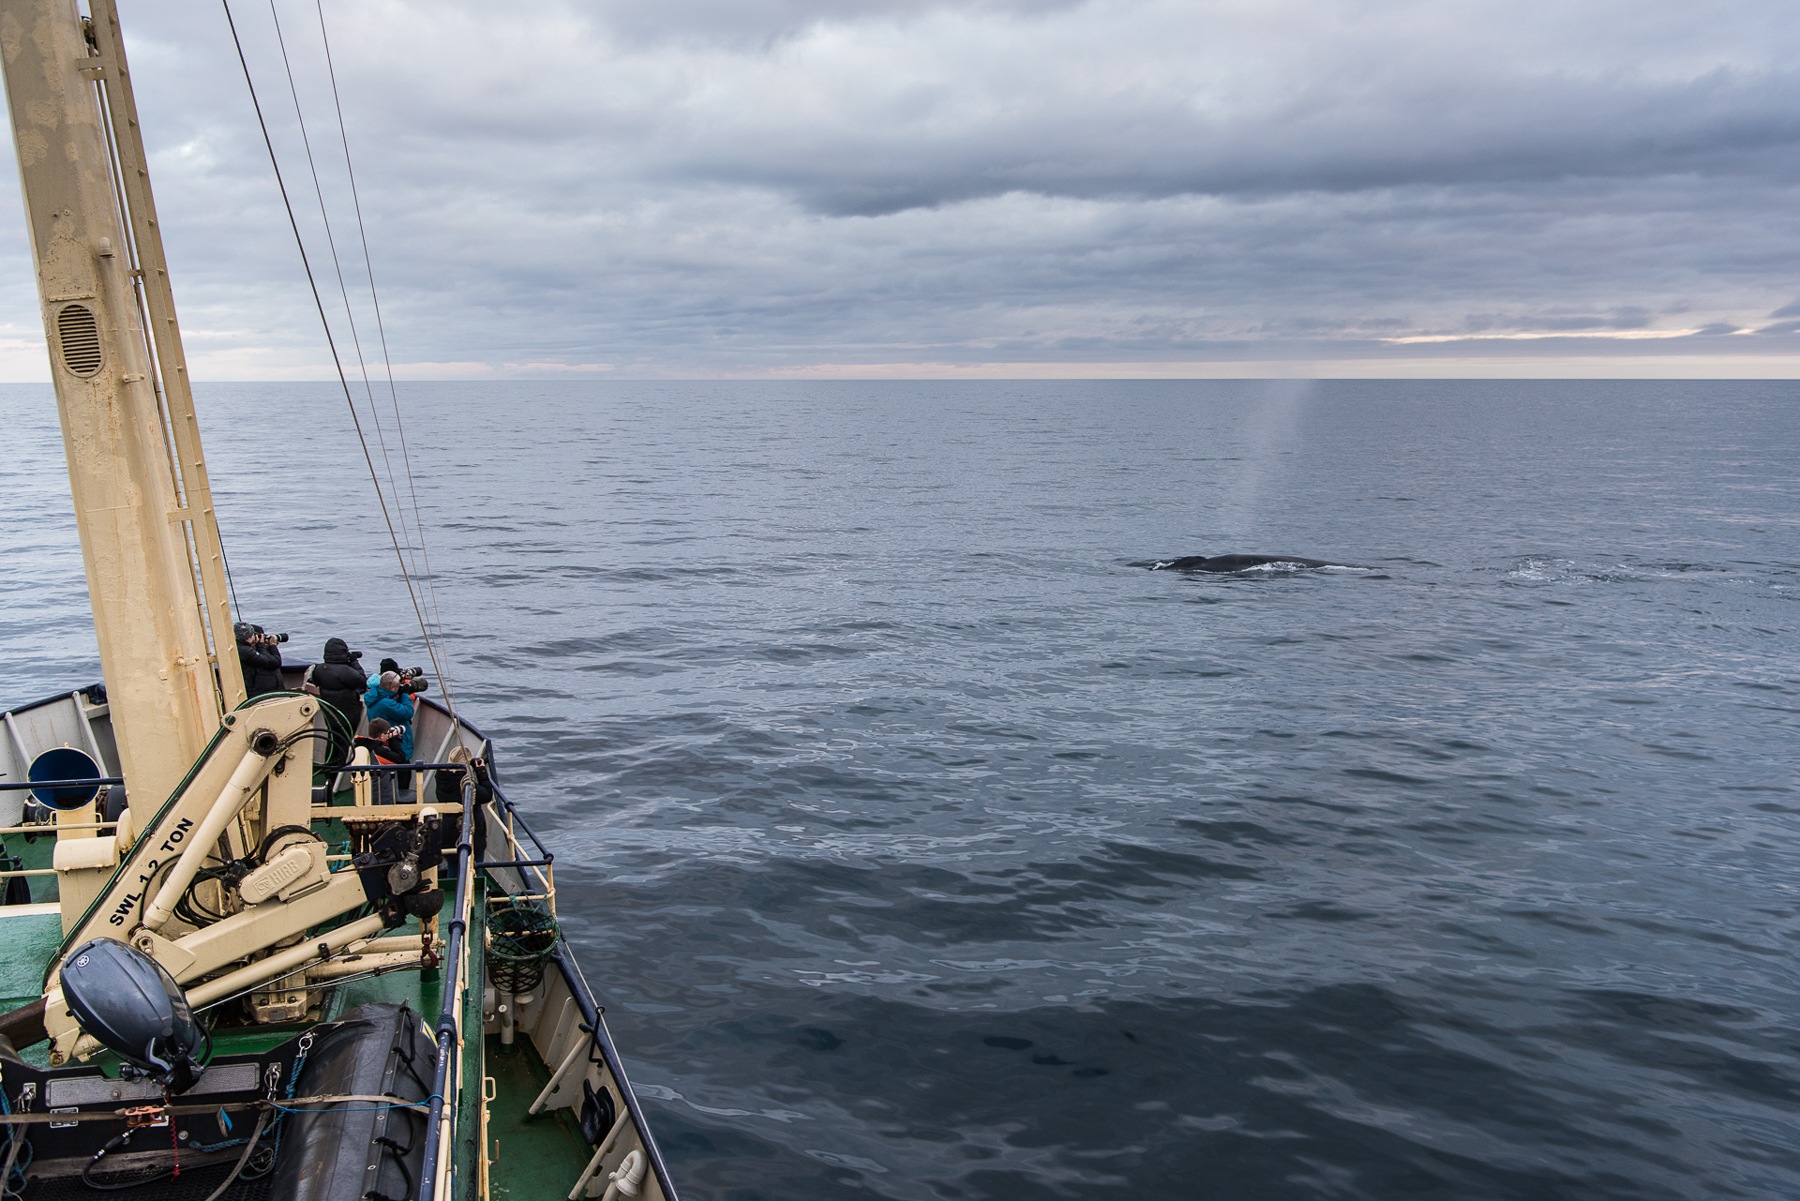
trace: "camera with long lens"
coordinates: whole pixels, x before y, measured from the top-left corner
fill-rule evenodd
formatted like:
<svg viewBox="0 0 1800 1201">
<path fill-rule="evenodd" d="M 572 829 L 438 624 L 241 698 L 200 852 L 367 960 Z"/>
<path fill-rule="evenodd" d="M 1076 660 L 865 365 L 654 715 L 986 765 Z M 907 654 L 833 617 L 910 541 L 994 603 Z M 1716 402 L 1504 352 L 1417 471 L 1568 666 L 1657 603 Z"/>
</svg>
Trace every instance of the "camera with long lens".
<svg viewBox="0 0 1800 1201">
<path fill-rule="evenodd" d="M 428 690 L 430 684 L 423 678 L 424 674 L 423 668 L 419 667 L 402 668 L 398 673 L 400 678 L 399 691 L 403 693 L 422 693 Z"/>
<path fill-rule="evenodd" d="M 252 633 L 249 641 L 269 645 L 289 642 L 289 634 L 285 632 L 272 633 L 266 632 L 260 625 L 250 625 Z"/>
</svg>

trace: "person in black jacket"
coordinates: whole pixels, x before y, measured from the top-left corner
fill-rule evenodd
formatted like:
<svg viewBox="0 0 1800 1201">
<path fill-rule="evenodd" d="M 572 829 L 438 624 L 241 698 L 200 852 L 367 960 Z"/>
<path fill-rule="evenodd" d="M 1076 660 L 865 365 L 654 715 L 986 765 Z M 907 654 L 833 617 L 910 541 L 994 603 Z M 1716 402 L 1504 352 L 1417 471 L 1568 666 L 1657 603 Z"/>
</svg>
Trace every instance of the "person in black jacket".
<svg viewBox="0 0 1800 1201">
<path fill-rule="evenodd" d="M 307 689 L 342 715 L 347 725 L 340 728 L 338 722 L 328 717 L 326 723 L 329 735 L 326 766 L 341 766 L 349 761 L 353 735 L 363 719 L 363 695 L 367 688 L 367 676 L 360 664 L 360 652 L 351 652 L 343 638 L 332 637 L 325 643 L 322 660 L 307 671 Z"/>
<path fill-rule="evenodd" d="M 368 723 L 367 734 L 354 739 L 354 745 L 370 751 L 371 761 L 378 764 L 397 765 L 407 761 L 399 745 L 400 730 L 382 718 L 374 718 Z M 374 804 L 396 804 L 406 787 L 411 773 L 383 773 L 373 773 Z"/>
<path fill-rule="evenodd" d="M 281 672 L 282 660 L 276 641 L 265 634 L 262 627 L 240 622 L 234 626 L 236 645 L 248 699 L 267 693 L 281 691 L 283 687 Z"/>
</svg>

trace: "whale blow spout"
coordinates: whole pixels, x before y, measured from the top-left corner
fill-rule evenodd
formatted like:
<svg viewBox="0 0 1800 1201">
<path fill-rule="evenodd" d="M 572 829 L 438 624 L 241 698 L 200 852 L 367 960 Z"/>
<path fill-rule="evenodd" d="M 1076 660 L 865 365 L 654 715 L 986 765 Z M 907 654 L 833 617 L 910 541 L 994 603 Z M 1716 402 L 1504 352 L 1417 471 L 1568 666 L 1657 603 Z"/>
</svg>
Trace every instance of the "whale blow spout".
<svg viewBox="0 0 1800 1201">
<path fill-rule="evenodd" d="M 1170 570 L 1190 572 L 1230 573 L 1275 564 L 1309 568 L 1337 566 L 1327 561 L 1294 556 L 1276 555 L 1227 554 L 1214 556 L 1188 556 L 1170 560 L 1159 560 L 1150 565 L 1150 570 Z"/>
</svg>

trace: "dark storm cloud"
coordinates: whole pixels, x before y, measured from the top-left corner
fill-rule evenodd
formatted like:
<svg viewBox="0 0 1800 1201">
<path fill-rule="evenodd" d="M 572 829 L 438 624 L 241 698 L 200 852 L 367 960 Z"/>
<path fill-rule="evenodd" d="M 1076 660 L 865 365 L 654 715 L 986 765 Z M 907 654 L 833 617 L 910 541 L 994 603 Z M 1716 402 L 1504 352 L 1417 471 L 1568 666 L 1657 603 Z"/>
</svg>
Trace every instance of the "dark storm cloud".
<svg viewBox="0 0 1800 1201">
<path fill-rule="evenodd" d="M 605 0 L 589 8 L 609 30 L 630 41 L 764 46 L 794 36 L 819 23 L 915 16 L 939 9 L 1027 14 L 1041 13 L 1078 7 L 1082 0 L 666 0 L 652 5 L 633 0 Z"/>
<path fill-rule="evenodd" d="M 1073 93 L 977 124 L 942 117 L 939 97 L 919 97 L 916 111 L 871 129 L 770 122 L 756 137 L 728 136 L 683 145 L 687 153 L 668 168 L 687 178 L 745 182 L 783 191 L 826 213 L 870 215 L 1021 191 L 1082 198 L 1153 198 L 1187 194 L 1264 195 L 1311 191 L 1350 191 L 1418 185 L 1547 184 L 1584 176 L 1757 175 L 1792 181 L 1800 169 L 1800 75 L 1788 72 L 1756 78 L 1717 71 L 1700 80 L 1669 82 L 1524 78 L 1492 80 L 1477 88 L 1439 83 L 1372 95 L 1352 95 L 1336 80 L 1317 80 L 1257 112 L 1215 116 L 1168 96 L 1103 99 Z"/>
<path fill-rule="evenodd" d="M 1378 17 L 1340 4 L 936 4 L 917 2 L 711 4 L 604 7 L 550 22 L 573 57 L 605 62 L 604 78 L 509 81 L 503 44 L 433 82 L 426 118 L 443 138 L 506 137 L 516 150 L 617 155 L 633 170 L 685 183 L 743 184 L 776 190 L 826 214 L 876 214 L 1020 191 L 1084 198 L 1132 198 L 1554 181 L 1574 176 L 1769 175 L 1791 180 L 1800 168 L 1800 76 L 1754 34 L 1766 23 L 1793 45 L 1795 21 L 1751 22 L 1727 37 L 1702 13 L 1683 23 L 1649 21 L 1625 6 L 1587 5 L 1585 27 L 1554 6 L 1391 5 Z M 1567 50 L 1626 17 L 1612 44 L 1577 55 Z M 724 30 L 752 34 L 755 51 L 706 45 Z M 617 35 L 637 21 L 664 38 L 647 46 Z M 509 94 L 542 97 L 543 107 L 492 102 Z M 453 63 L 469 46 L 428 42 Z M 1533 15 L 1544 18 L 1535 37 L 1518 35 Z M 1424 17 L 1461 10 L 1465 25 Z M 1311 16 L 1317 37 L 1294 36 Z"/>
<path fill-rule="evenodd" d="M 1147 362 L 1449 355 L 1465 343 L 1491 354 L 1759 355 L 1788 350 L 1799 327 L 1790 265 L 1800 247 L 1800 9 L 1767 1 L 1707 7 L 1530 3 L 1185 2 L 686 0 L 661 5 L 548 3 L 519 18 L 476 3 L 389 3 L 326 6 L 389 332 L 399 358 L 441 371 L 757 372 L 829 364 Z M 144 3 L 126 18 L 191 353 L 214 374 L 276 374 L 318 365 L 316 324 L 221 21 L 205 7 Z M 359 260 L 310 5 L 283 4 L 287 33 L 352 289 Z M 301 211 L 316 209 L 266 13 L 238 10 Z M 13 270 L 0 276 L 0 343 L 35 320 L 35 306 Z M 321 256 L 325 232 L 311 215 L 305 233 Z"/>
</svg>

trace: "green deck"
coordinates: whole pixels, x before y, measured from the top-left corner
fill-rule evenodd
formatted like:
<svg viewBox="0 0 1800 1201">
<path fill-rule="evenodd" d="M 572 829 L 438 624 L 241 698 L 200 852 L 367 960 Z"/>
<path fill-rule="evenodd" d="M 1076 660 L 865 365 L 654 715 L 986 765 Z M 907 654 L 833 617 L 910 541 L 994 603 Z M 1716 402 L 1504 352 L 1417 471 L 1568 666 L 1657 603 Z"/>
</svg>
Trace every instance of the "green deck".
<svg viewBox="0 0 1800 1201">
<path fill-rule="evenodd" d="M 0 1004 L 6 1012 L 41 998 L 44 970 L 59 949 L 62 939 L 61 915 L 54 908 L 44 911 L 35 905 L 30 907 L 0 907 L 0 945 L 6 949 L 0 959 Z"/>
<path fill-rule="evenodd" d="M 458 1173 L 466 1184 L 458 1198 L 472 1199 L 483 1074 L 493 1080 L 494 1099 L 489 1105 L 488 1145 L 497 1152 L 490 1174 L 491 1195 L 509 1201 L 560 1201 L 568 1195 L 591 1153 L 569 1110 L 554 1110 L 530 1119 L 525 1113 L 551 1074 L 522 1034 L 513 1048 L 502 1048 L 497 1035 L 468 1040 L 461 1129 L 467 1132 L 456 1149 Z M 54 877 L 30 877 L 34 905 L 0 908 L 0 1013 L 39 1000 L 45 967 L 61 947 L 61 915 L 51 904 L 57 896 Z M 367 1002 L 405 1002 L 434 1026 L 440 1010 L 447 971 L 397 971 L 335 986 L 323 1017 L 329 1021 Z M 295 1036 L 304 1024 L 215 1027 L 215 1054 L 258 1053 Z M 464 1029 L 481 1030 L 481 982 L 484 978 L 484 951 L 478 925 L 470 947 L 470 979 L 477 982 L 464 1002 Z M 49 868 L 55 839 L 47 835 L 28 843 L 17 837 L 7 840 L 9 853 L 22 857 L 25 868 Z M 447 933 L 454 908 L 454 880 L 445 880 L 446 895 L 439 928 Z M 349 833 L 336 821 L 318 831 L 339 851 Z M 24 1060 L 47 1068 L 48 1043 L 20 1049 Z M 102 1054 L 93 1061 L 110 1075 L 117 1069 L 111 1055 Z M 485 881 L 477 877 L 476 907 L 485 904 Z M 418 923 L 410 921 L 395 934 L 417 931 Z"/>
<path fill-rule="evenodd" d="M 497 1039 L 490 1039 L 486 1069 L 495 1082 L 497 1096 L 490 1108 L 489 1144 L 498 1139 L 501 1154 L 492 1169 L 491 1190 L 493 1197 L 523 1201 L 559 1201 L 567 1196 L 591 1153 L 567 1110 L 551 1111 L 532 1119 L 522 1116 L 549 1078 L 549 1072 L 533 1053 L 515 1047 L 510 1054 L 502 1052 Z"/>
<path fill-rule="evenodd" d="M 0 1013 L 40 1000 L 45 969 L 59 949 L 63 938 L 56 881 L 53 876 L 27 877 L 33 903 L 28 906 L 0 906 L 0 991 Z M 18 834 L 4 839 L 5 854 L 18 857 L 26 870 L 50 869 L 55 845 L 55 835 L 46 826 L 46 833 L 28 841 Z M 39 1067 L 48 1067 L 48 1044 L 41 1043 L 34 1047 L 20 1048 L 20 1055 L 25 1061 Z"/>
</svg>

